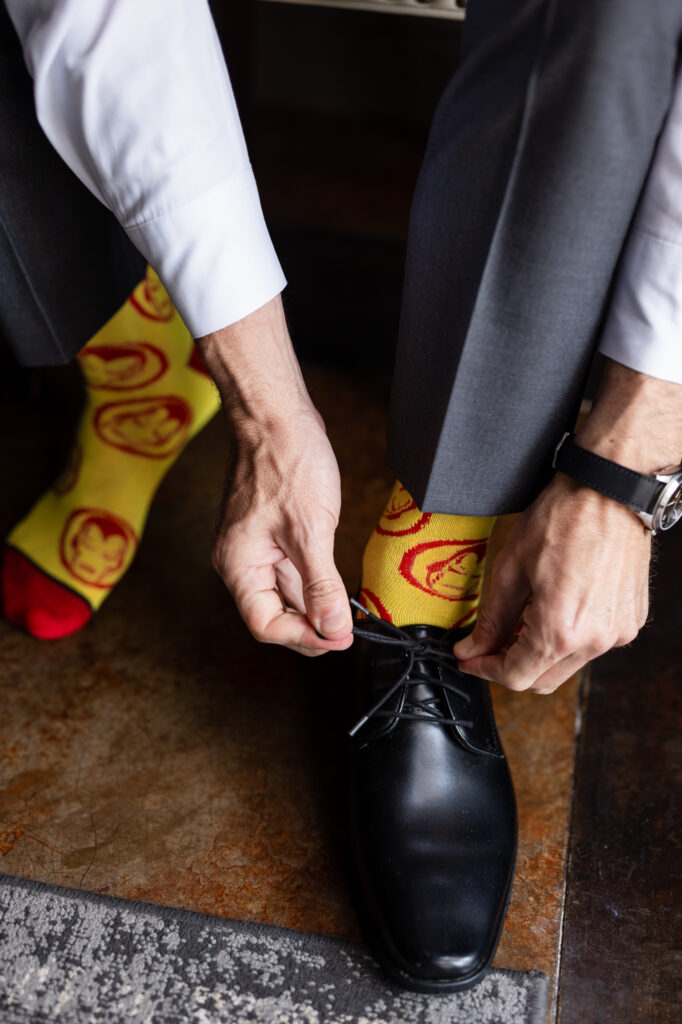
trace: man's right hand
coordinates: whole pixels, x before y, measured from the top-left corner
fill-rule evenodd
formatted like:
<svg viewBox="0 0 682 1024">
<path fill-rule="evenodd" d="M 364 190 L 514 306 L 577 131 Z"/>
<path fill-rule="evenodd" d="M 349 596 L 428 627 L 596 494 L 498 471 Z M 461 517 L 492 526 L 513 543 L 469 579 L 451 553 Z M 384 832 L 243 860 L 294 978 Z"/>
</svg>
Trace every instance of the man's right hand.
<svg viewBox="0 0 682 1024">
<path fill-rule="evenodd" d="M 290 341 L 279 297 L 240 322 L 197 341 L 206 363 L 220 391 L 233 433 L 235 447 L 222 516 L 213 551 L 213 564 L 231 593 L 248 628 L 258 641 L 282 644 L 309 656 L 349 647 L 352 642 L 352 620 L 346 592 L 333 558 L 334 535 L 340 512 L 340 481 L 338 467 L 321 418 L 310 401 Z"/>
</svg>

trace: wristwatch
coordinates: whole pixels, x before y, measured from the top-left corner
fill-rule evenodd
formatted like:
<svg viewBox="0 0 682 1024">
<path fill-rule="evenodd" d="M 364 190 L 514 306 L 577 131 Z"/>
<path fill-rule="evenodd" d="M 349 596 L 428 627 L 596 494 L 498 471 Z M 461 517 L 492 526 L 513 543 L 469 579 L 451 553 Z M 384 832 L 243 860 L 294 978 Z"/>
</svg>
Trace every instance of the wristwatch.
<svg viewBox="0 0 682 1024">
<path fill-rule="evenodd" d="M 565 432 L 555 450 L 552 467 L 581 483 L 627 506 L 637 514 L 646 528 L 652 532 L 669 529 L 682 518 L 682 466 L 670 467 L 650 476 L 634 471 L 578 446 L 572 433 Z"/>
</svg>

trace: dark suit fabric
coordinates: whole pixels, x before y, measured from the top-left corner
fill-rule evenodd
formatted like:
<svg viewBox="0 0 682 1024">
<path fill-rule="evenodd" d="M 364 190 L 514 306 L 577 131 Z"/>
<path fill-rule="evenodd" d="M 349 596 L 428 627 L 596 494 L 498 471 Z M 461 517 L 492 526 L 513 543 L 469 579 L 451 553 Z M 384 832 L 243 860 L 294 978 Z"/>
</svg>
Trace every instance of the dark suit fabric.
<svg viewBox="0 0 682 1024">
<path fill-rule="evenodd" d="M 112 215 L 99 203 L 60 159 L 41 130 L 36 119 L 31 82 L 18 41 L 4 6 L 0 1 L 0 333 L 21 363 L 28 365 L 51 365 L 70 361 L 95 331 L 114 313 L 144 274 L 145 264 Z"/>
</svg>

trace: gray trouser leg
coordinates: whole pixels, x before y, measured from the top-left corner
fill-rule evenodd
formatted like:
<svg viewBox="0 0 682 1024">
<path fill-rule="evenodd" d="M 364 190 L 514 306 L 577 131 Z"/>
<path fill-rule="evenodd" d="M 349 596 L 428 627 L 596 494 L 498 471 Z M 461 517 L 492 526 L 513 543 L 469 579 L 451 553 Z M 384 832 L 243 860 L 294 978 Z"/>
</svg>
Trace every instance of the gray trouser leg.
<svg viewBox="0 0 682 1024">
<path fill-rule="evenodd" d="M 671 98 L 682 25 L 682 3 L 670 0 L 471 0 L 464 37 L 462 65 L 441 98 L 412 207 L 400 334 L 389 425 L 389 464 L 423 510 L 478 515 L 517 511 L 526 506 L 546 482 L 553 448 L 563 431 L 572 427 L 614 274 Z"/>
<path fill-rule="evenodd" d="M 111 214 L 91 195 L 52 148 L 36 121 L 31 81 L 4 4 L 0 1 L 0 333 L 21 363 L 32 365 L 67 363 L 124 301 L 144 274 L 145 263 Z"/>
</svg>

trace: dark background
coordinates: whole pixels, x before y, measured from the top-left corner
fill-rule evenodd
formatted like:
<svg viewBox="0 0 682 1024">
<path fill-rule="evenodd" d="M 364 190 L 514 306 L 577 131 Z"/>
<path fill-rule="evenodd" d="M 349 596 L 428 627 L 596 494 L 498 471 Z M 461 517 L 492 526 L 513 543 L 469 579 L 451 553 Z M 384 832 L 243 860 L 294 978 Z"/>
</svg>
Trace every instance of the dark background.
<svg viewBox="0 0 682 1024">
<path fill-rule="evenodd" d="M 215 0 L 213 7 L 233 79 L 266 216 L 289 283 L 284 297 L 295 344 L 301 360 L 390 371 L 397 329 L 409 207 L 435 105 L 457 65 L 462 24 L 455 21 L 260 2 L 235 7 Z"/>
</svg>

